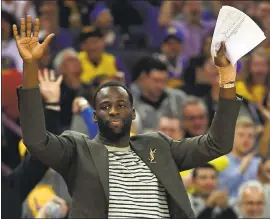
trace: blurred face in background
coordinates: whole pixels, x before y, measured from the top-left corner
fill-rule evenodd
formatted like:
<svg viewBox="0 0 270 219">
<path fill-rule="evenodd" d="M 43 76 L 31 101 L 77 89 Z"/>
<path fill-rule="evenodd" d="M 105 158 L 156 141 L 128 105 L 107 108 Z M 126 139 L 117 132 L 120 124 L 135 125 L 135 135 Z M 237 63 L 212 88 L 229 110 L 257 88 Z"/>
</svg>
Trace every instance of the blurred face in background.
<svg viewBox="0 0 270 219">
<path fill-rule="evenodd" d="M 202 83 L 206 83 L 212 85 L 212 86 L 220 84 L 219 83 L 219 74 L 216 67 L 215 66 L 213 61 L 211 57 L 210 58 L 209 57 L 203 66 L 203 67 L 198 69 L 197 75 L 199 79 L 198 81 Z"/>
<path fill-rule="evenodd" d="M 260 3 L 259 2 L 257 9 L 257 17 L 263 22 L 267 20 L 270 16 L 270 3 L 265 1 Z"/>
<path fill-rule="evenodd" d="M 238 156 L 244 156 L 251 152 L 252 149 L 255 142 L 255 129 L 253 126 L 249 126 L 237 125 L 235 131 L 234 146 L 234 150 Z"/>
<path fill-rule="evenodd" d="M 12 34 L 11 33 L 11 26 L 9 22 L 4 19 L 1 19 L 1 35 L 3 40 L 7 40 L 11 39 Z"/>
<path fill-rule="evenodd" d="M 264 197 L 264 193 L 255 188 L 246 188 L 242 195 L 242 197 L 240 197 L 239 207 L 241 212 L 241 216 L 244 218 L 262 218 L 264 212 L 265 204 Z"/>
<path fill-rule="evenodd" d="M 82 66 L 80 61 L 78 58 L 67 55 L 61 67 L 59 68 L 61 69 L 60 71 L 63 75 L 65 84 L 71 88 L 76 89 L 78 89 L 80 86 L 81 85 L 80 80 L 80 76 L 82 72 Z"/>
<path fill-rule="evenodd" d="M 177 39 L 170 37 L 162 43 L 161 47 L 161 51 L 170 61 L 170 59 L 174 59 L 180 55 L 182 51 L 183 47 L 181 42 Z"/>
<path fill-rule="evenodd" d="M 260 166 L 259 172 L 260 178 L 261 176 L 264 181 L 264 183 L 266 183 L 270 184 L 270 159 L 267 160 L 262 164 Z"/>
<path fill-rule="evenodd" d="M 251 56 L 250 71 L 252 75 L 253 83 L 258 84 L 264 84 L 266 80 L 267 76 L 269 73 L 270 68 L 269 67 L 269 62 L 267 57 L 261 55 L 255 54 L 254 54 Z"/>
<path fill-rule="evenodd" d="M 165 134 L 166 135 L 176 140 L 179 140 L 183 138 L 183 131 L 181 127 L 181 123 L 180 120 L 175 118 L 161 117 L 159 123 L 159 125 L 158 130 Z"/>
<path fill-rule="evenodd" d="M 188 22 L 192 23 L 199 24 L 201 19 L 201 15 L 203 8 L 202 1 L 186 1 L 184 7 L 184 13 L 186 16 Z"/>
<path fill-rule="evenodd" d="M 193 179 L 193 184 L 195 188 L 195 192 L 203 196 L 207 197 L 217 188 L 218 184 L 217 172 L 215 169 L 209 168 L 197 168 L 197 173 L 195 177 Z"/>
<path fill-rule="evenodd" d="M 105 42 L 103 38 L 101 37 L 89 37 L 89 38 L 85 40 L 82 44 L 82 46 L 83 50 L 87 52 L 89 58 L 94 62 L 98 62 L 100 60 L 101 56 L 104 51 L 105 47 Z"/>
<path fill-rule="evenodd" d="M 156 70 L 152 70 L 149 74 L 145 73 L 142 73 L 143 81 L 143 86 L 142 88 L 144 93 L 146 97 L 151 98 L 152 101 L 158 101 L 161 95 L 164 91 L 166 87 L 168 79 L 168 72 L 166 71 Z"/>
<path fill-rule="evenodd" d="M 95 25 L 102 30 L 106 29 L 104 30 L 110 29 L 113 25 L 113 18 L 109 10 L 103 10 L 98 16 L 95 21 Z"/>
<path fill-rule="evenodd" d="M 205 108 L 202 104 L 198 103 L 199 104 L 190 104 L 185 106 L 184 109 L 184 130 L 190 134 L 192 136 L 196 136 L 201 135 L 206 133 L 208 126 L 208 118 L 207 113 Z"/>
</svg>

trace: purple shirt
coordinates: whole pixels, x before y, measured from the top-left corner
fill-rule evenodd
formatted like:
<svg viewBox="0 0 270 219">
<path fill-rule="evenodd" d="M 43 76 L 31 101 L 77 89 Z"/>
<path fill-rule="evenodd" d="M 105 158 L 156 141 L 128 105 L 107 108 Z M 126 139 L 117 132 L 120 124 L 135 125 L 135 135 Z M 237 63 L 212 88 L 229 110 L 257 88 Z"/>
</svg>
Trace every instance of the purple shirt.
<svg viewBox="0 0 270 219">
<path fill-rule="evenodd" d="M 185 37 L 184 44 L 184 54 L 186 57 L 190 57 L 200 55 L 201 50 L 203 41 L 206 36 L 214 29 L 216 21 L 208 22 L 201 22 L 201 26 L 197 25 L 192 26 L 188 25 L 185 21 L 182 22 L 178 21 L 174 21 L 173 20 L 172 25 L 181 30 L 184 34 L 184 39 Z"/>
</svg>

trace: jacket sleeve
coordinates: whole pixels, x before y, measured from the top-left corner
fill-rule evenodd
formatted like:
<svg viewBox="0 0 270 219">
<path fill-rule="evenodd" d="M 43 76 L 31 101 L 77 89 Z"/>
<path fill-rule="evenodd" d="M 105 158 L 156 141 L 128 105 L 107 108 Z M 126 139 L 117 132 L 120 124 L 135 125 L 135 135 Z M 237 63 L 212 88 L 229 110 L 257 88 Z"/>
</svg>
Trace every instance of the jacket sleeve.
<svg viewBox="0 0 270 219">
<path fill-rule="evenodd" d="M 20 112 L 21 126 L 23 137 L 23 141 L 26 146 L 28 150 L 32 155 L 36 157 L 45 164 L 54 169 L 60 173 L 64 173 L 69 167 L 75 154 L 75 142 L 73 136 L 73 132 L 69 131 L 65 131 L 64 133 L 59 136 L 46 131 L 44 114 L 43 109 L 39 88 L 27 89 L 23 89 L 21 86 L 18 90 L 18 96 Z"/>
<path fill-rule="evenodd" d="M 191 169 L 204 164 L 221 156 L 227 154 L 232 150 L 234 138 L 235 127 L 241 103 L 241 100 L 220 99 L 218 103 L 217 110 L 209 130 L 207 134 L 191 138 L 187 138 L 179 141 L 169 139 L 172 155 L 180 171 Z"/>
</svg>

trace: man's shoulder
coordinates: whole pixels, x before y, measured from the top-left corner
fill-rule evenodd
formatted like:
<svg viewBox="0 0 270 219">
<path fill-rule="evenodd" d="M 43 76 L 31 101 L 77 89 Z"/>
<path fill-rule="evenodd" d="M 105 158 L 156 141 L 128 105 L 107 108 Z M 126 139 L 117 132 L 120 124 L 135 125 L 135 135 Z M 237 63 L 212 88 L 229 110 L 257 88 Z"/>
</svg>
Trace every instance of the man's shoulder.
<svg viewBox="0 0 270 219">
<path fill-rule="evenodd" d="M 168 142 L 169 144 L 171 140 L 168 136 L 167 136 L 161 132 L 159 131 L 155 132 L 151 132 L 143 134 L 139 134 L 137 135 L 131 136 L 131 140 L 135 141 L 144 140 L 163 140 Z"/>
<path fill-rule="evenodd" d="M 80 140 L 84 138 L 88 138 L 90 137 L 82 133 L 70 130 L 68 130 L 64 131 L 61 135 L 62 136 L 69 137 L 67 138 L 72 138 L 76 140 L 80 139 Z"/>
<path fill-rule="evenodd" d="M 166 88 L 166 93 L 171 96 L 173 96 L 177 98 L 185 99 L 187 97 L 186 93 L 178 89 L 172 88 Z"/>
</svg>

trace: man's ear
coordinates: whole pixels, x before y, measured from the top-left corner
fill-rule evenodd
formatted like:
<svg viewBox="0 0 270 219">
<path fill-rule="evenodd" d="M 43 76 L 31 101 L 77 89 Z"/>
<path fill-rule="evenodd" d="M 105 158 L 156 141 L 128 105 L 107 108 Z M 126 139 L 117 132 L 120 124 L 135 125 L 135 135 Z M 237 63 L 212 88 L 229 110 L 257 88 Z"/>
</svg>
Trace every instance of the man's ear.
<svg viewBox="0 0 270 219">
<path fill-rule="evenodd" d="M 135 109 L 133 109 L 132 114 L 132 120 L 135 120 L 136 118 L 136 114 Z"/>
<path fill-rule="evenodd" d="M 96 123 L 97 123 L 96 111 L 93 111 L 93 122 Z"/>
</svg>

